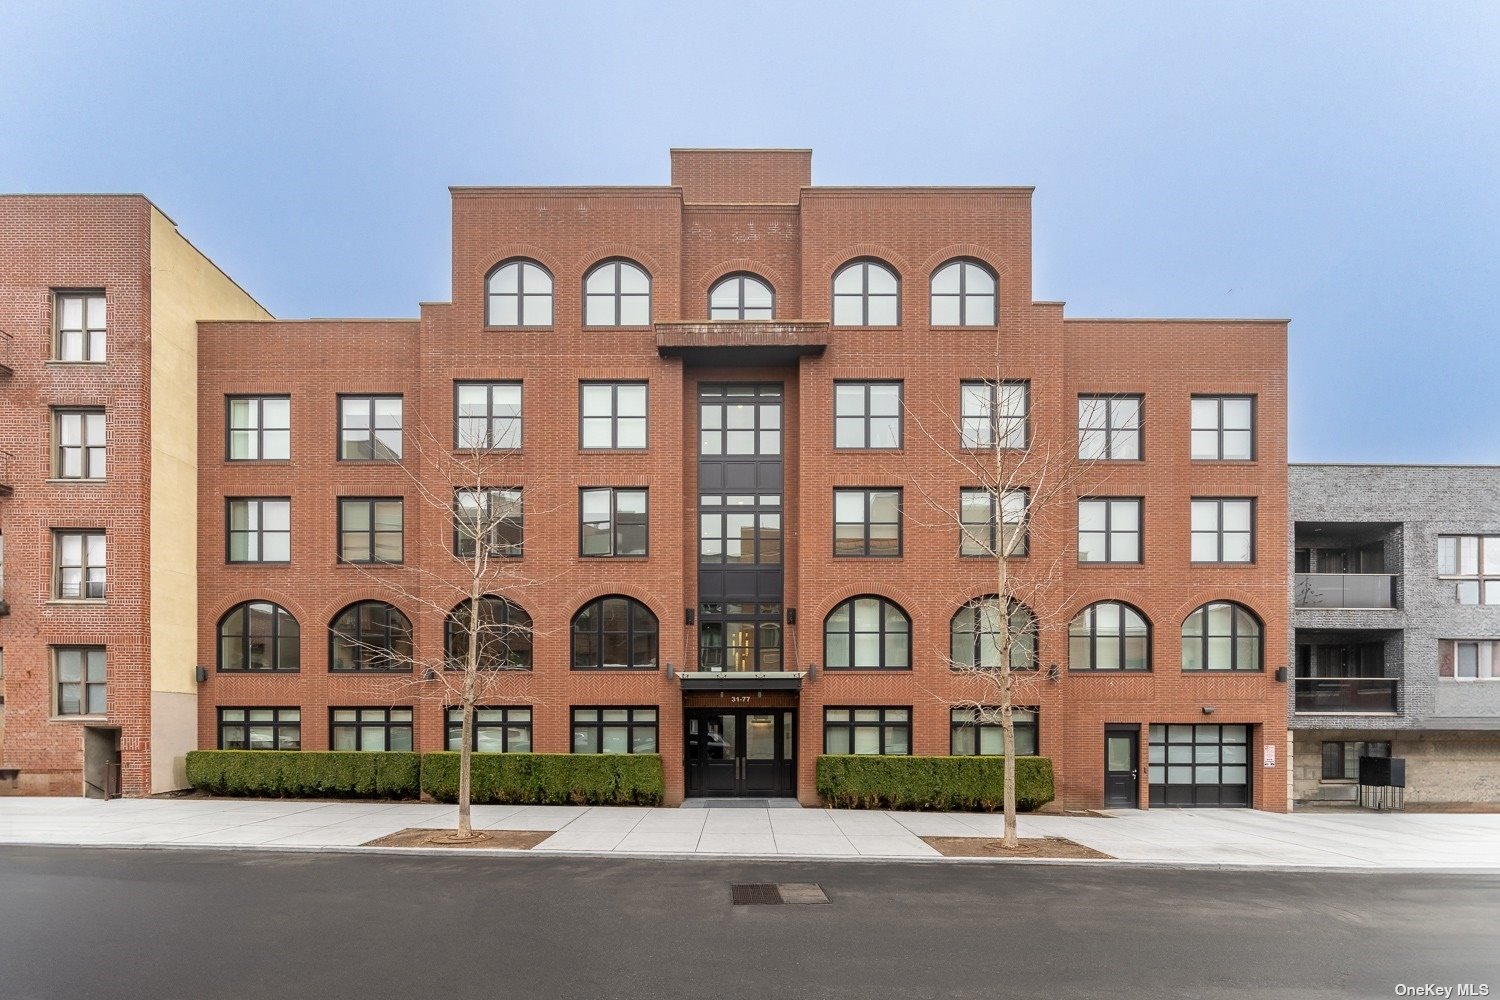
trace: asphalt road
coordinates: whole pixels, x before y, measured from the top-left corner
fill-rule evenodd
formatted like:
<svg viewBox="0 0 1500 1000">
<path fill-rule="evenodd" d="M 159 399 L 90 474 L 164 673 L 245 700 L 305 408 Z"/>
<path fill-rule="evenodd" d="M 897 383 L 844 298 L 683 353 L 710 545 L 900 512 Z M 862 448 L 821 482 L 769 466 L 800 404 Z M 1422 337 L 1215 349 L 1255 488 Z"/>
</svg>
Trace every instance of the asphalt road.
<svg viewBox="0 0 1500 1000">
<path fill-rule="evenodd" d="M 241 852 L 2 848 L 0 852 L 0 997 L 4 1000 L 210 1000 L 214 998 L 348 998 L 352 1000 L 509 998 L 739 998 L 1238 997 L 1398 997 L 1397 985 L 1484 983 L 1500 997 L 1500 876 L 1175 872 L 1070 867 L 752 862 L 320 855 Z M 732 906 L 731 882 L 818 882 L 827 892 L 827 905 Z"/>
</svg>

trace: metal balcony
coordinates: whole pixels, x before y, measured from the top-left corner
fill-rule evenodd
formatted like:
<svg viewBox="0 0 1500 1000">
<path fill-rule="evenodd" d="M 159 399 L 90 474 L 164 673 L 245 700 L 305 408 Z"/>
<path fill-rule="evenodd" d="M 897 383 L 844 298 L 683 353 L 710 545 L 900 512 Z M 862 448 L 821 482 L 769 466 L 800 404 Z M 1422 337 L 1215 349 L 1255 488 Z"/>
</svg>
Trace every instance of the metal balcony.
<svg viewBox="0 0 1500 1000">
<path fill-rule="evenodd" d="M 1376 573 L 1330 573 L 1326 574 L 1298 573 L 1295 577 L 1294 607 L 1313 609 L 1395 609 L 1397 605 L 1397 582 L 1400 574 Z"/>
<path fill-rule="evenodd" d="M 825 322 L 799 321 L 708 321 L 704 322 L 659 322 L 654 327 L 659 356 L 682 357 L 685 364 L 723 365 L 728 364 L 771 365 L 795 364 L 800 357 L 822 355 L 829 342 L 829 324 Z"/>
<path fill-rule="evenodd" d="M 1398 715 L 1397 696 L 1399 678 L 1331 678 L 1299 677 L 1295 678 L 1294 711 L 1299 714 L 1369 714 Z"/>
</svg>

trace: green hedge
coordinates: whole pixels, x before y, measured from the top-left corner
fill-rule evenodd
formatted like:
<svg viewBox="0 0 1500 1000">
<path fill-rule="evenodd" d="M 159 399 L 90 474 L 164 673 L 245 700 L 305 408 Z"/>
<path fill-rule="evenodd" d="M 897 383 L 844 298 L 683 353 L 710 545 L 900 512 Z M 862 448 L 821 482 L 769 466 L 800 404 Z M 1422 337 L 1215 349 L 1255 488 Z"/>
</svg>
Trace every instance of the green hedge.
<svg viewBox="0 0 1500 1000">
<path fill-rule="evenodd" d="M 929 809 L 951 811 L 996 811 L 1003 808 L 1003 757 L 993 756 L 896 756 L 832 755 L 816 758 L 816 790 L 828 806 L 848 808 Z M 1034 810 L 1055 798 L 1051 760 L 1043 757 L 1016 757 L 1016 800 L 1019 811 Z"/>
<path fill-rule="evenodd" d="M 474 753 L 471 758 L 471 802 L 478 803 L 608 805 L 661 805 L 664 795 L 664 774 L 659 754 L 580 754 Z M 455 752 L 435 752 L 422 755 L 421 790 L 442 802 L 457 800 L 459 754 Z"/>
<path fill-rule="evenodd" d="M 263 750 L 247 751 L 204 750 L 188 752 L 186 764 L 188 782 L 195 788 L 212 794 L 281 797 L 416 798 L 419 793 L 420 755 L 412 752 L 380 752 L 280 751 Z"/>
</svg>

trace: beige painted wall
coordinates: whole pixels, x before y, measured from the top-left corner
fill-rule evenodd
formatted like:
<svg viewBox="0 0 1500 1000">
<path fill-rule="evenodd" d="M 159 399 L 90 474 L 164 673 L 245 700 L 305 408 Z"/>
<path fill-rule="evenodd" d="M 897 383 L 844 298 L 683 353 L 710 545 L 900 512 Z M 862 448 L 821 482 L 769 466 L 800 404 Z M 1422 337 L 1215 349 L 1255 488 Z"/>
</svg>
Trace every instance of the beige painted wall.
<svg viewBox="0 0 1500 1000">
<path fill-rule="evenodd" d="M 185 787 L 184 754 L 196 746 L 195 682 L 197 609 L 196 550 L 197 483 L 197 321 L 205 320 L 273 318 L 179 233 L 174 223 L 153 206 L 151 212 L 150 512 L 150 646 L 152 709 L 152 792 Z"/>
</svg>

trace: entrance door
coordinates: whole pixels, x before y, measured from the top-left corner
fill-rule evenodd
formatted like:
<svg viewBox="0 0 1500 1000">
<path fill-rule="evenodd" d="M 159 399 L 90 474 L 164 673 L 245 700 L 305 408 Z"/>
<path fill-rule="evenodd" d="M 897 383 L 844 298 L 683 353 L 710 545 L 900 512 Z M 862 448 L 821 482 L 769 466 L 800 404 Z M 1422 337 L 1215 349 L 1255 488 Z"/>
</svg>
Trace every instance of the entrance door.
<svg viewBox="0 0 1500 1000">
<path fill-rule="evenodd" d="M 1139 727 L 1106 727 L 1105 744 L 1104 802 L 1105 806 L 1136 808 L 1139 804 Z"/>
<path fill-rule="evenodd" d="M 686 791 L 687 796 L 734 797 L 790 797 L 795 795 L 795 712 L 788 710 L 700 710 L 688 710 L 685 719 L 685 751 Z"/>
</svg>

